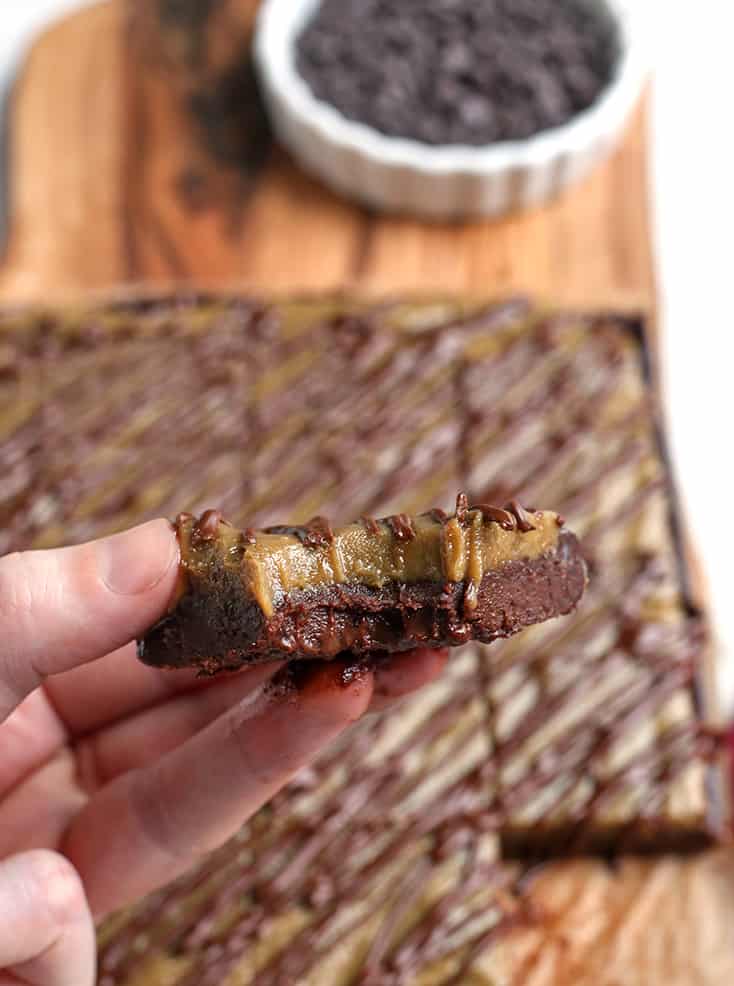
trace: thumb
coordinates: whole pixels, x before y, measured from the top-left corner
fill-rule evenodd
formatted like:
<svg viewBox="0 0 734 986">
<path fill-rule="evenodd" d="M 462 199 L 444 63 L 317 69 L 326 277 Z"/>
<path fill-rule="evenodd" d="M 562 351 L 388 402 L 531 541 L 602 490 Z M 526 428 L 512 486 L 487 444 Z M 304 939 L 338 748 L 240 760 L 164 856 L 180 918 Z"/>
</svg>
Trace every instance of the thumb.
<svg viewBox="0 0 734 986">
<path fill-rule="evenodd" d="M 175 535 L 169 524 L 160 519 L 103 540 L 69 548 L 13 554 L 0 560 L 0 722 L 46 677 L 98 658 L 132 640 L 163 615 L 176 583 L 178 547 Z"/>
<path fill-rule="evenodd" d="M 3 969 L 30 986 L 93 986 L 95 979 L 95 936 L 94 927 L 80 879 L 70 862 L 64 856 L 45 850 L 35 850 L 0 861 L 0 982 Z"/>
</svg>

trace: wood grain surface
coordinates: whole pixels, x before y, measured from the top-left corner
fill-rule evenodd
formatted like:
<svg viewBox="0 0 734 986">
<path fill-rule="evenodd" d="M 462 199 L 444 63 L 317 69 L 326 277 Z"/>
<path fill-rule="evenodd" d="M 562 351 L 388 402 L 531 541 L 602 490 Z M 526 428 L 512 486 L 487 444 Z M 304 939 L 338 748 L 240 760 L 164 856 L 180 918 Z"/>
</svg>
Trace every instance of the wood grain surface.
<svg viewBox="0 0 734 986">
<path fill-rule="evenodd" d="M 545 209 L 496 221 L 430 225 L 408 218 L 384 218 L 332 195 L 301 172 L 286 154 L 271 144 L 255 110 L 255 89 L 246 75 L 228 80 L 242 114 L 218 130 L 217 104 L 191 112 L 192 94 L 140 40 L 140 31 L 131 26 L 130 6 L 119 0 L 109 0 L 53 26 L 34 46 L 18 79 L 13 96 L 10 139 L 10 235 L 0 273 L 0 294 L 9 299 L 46 299 L 133 283 L 226 285 L 280 292 L 345 288 L 371 293 L 403 291 L 495 295 L 527 289 L 562 303 L 626 305 L 653 309 L 655 293 L 646 190 L 646 113 L 641 106 L 618 153 L 588 180 Z M 251 0 L 244 1 L 248 20 L 257 4 Z"/>
</svg>

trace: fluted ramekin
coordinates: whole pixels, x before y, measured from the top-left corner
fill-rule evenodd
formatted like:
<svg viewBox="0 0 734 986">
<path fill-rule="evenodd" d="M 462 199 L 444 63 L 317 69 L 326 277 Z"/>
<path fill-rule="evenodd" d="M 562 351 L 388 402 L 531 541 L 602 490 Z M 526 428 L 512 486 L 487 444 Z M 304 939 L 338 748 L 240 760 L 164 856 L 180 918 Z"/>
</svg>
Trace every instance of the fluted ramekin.
<svg viewBox="0 0 734 986">
<path fill-rule="evenodd" d="M 522 141 L 497 143 L 481 147 L 458 145 L 432 146 L 413 140 L 389 137 L 366 125 L 349 120 L 333 106 L 316 98 L 296 69 L 296 43 L 302 29 L 320 0 L 263 0 L 255 40 L 255 55 L 263 91 L 275 133 L 303 167 L 335 190 L 368 206 L 389 212 L 408 213 L 436 219 L 467 216 L 492 216 L 540 205 L 587 175 L 615 146 L 640 95 L 647 73 L 645 15 L 646 0 L 593 0 L 606 8 L 617 23 L 619 53 L 614 77 L 594 105 L 565 124 Z"/>
</svg>

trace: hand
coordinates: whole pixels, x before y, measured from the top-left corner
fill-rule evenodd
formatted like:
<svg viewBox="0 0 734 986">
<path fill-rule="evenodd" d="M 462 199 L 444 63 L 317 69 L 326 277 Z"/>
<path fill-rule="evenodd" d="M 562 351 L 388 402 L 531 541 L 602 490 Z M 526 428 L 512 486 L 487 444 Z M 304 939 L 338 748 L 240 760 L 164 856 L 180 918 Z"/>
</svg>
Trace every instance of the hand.
<svg viewBox="0 0 734 986">
<path fill-rule="evenodd" d="M 197 679 L 192 672 L 161 672 L 138 663 L 131 642 L 164 614 L 175 585 L 178 553 L 175 537 L 168 523 L 156 521 L 115 537 L 73 548 L 15 555 L 0 559 L 0 975 L 0 986 L 91 986 L 95 978 L 94 921 L 176 877 L 230 836 L 326 745 L 367 711 L 381 708 L 438 676 L 446 661 L 446 652 L 414 652 L 343 685 L 338 662 L 317 662 L 296 690 L 263 687 L 280 665 L 266 665 L 215 679 Z"/>
</svg>

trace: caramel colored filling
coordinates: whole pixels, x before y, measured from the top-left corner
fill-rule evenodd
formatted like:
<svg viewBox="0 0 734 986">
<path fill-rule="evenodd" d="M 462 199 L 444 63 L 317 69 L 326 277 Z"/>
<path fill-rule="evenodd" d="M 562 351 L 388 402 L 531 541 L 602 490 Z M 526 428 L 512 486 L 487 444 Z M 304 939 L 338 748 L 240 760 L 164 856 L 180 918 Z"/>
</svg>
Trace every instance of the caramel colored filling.
<svg viewBox="0 0 734 986">
<path fill-rule="evenodd" d="M 495 521 L 487 520 L 480 509 L 468 510 L 461 522 L 455 516 L 439 522 L 429 514 L 405 519 L 408 531 L 397 533 L 389 521 L 350 524 L 336 531 L 318 545 L 305 544 L 295 533 L 256 532 L 244 546 L 242 533 L 224 522 L 219 523 L 215 539 L 227 565 L 239 567 L 246 592 L 255 599 L 266 617 L 270 618 L 281 599 L 291 591 L 341 584 L 360 584 L 378 589 L 391 582 L 410 584 L 429 581 L 468 582 L 469 609 L 485 573 L 510 561 L 537 558 L 552 550 L 557 543 L 560 529 L 558 514 L 539 511 L 531 515 L 533 530 L 522 531 L 516 526 L 508 530 Z M 192 520 L 180 527 L 184 561 L 189 572 L 205 567 L 211 539 L 201 544 Z"/>
</svg>

